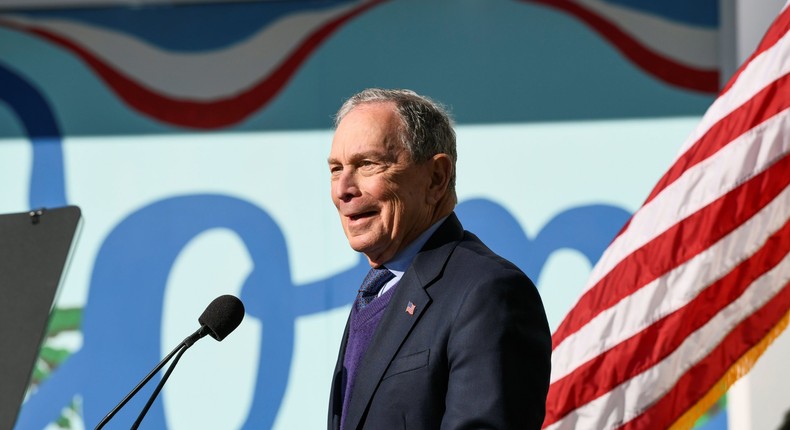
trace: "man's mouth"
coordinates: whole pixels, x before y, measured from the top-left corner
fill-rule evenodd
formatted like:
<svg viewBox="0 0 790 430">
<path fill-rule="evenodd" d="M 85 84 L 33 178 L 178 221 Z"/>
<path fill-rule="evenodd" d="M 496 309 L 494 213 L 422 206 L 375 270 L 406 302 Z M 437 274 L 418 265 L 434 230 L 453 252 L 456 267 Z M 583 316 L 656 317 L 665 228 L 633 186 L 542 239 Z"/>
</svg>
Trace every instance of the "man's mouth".
<svg viewBox="0 0 790 430">
<path fill-rule="evenodd" d="M 373 216 L 376 212 L 374 211 L 369 211 L 365 212 L 362 212 L 350 215 L 348 218 L 353 221 Z"/>
</svg>

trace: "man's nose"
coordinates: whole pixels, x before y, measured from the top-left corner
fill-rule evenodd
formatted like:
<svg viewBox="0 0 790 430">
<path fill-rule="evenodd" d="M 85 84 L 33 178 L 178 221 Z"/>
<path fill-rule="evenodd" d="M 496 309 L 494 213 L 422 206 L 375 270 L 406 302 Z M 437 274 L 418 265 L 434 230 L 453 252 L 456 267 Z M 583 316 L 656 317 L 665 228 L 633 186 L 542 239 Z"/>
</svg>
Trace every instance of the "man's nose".
<svg viewBox="0 0 790 430">
<path fill-rule="evenodd" d="M 355 173 L 351 170 L 344 170 L 339 175 L 333 185 L 333 192 L 336 198 L 342 201 L 347 202 L 353 198 L 359 196 L 360 192 Z"/>
</svg>

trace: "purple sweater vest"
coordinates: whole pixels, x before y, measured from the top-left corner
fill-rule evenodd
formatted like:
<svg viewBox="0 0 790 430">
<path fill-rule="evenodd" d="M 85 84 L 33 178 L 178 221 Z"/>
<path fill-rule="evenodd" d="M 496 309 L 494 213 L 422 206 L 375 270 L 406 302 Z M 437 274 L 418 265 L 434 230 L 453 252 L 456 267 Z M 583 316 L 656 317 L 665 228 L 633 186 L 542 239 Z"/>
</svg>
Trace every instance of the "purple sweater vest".
<svg viewBox="0 0 790 430">
<path fill-rule="evenodd" d="M 347 410 L 354 385 L 357 369 L 362 360 L 367 349 L 384 314 L 384 311 L 391 299 L 397 284 L 372 301 L 360 311 L 354 303 L 352 307 L 347 344 L 343 361 L 344 369 L 343 376 L 344 382 L 343 401 L 340 430 L 344 429 Z"/>
</svg>

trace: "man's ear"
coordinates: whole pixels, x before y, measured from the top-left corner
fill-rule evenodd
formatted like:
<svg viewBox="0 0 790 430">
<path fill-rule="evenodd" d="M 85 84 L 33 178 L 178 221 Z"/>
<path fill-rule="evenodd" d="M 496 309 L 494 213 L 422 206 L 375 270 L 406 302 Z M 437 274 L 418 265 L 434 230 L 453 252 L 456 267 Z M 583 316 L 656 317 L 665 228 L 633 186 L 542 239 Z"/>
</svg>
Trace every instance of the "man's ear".
<svg viewBox="0 0 790 430">
<path fill-rule="evenodd" d="M 443 153 L 435 154 L 428 162 L 430 170 L 430 182 L 427 195 L 428 203 L 435 204 L 442 200 L 448 191 L 450 181 L 453 171 L 453 166 L 452 161 L 448 155 Z"/>
</svg>

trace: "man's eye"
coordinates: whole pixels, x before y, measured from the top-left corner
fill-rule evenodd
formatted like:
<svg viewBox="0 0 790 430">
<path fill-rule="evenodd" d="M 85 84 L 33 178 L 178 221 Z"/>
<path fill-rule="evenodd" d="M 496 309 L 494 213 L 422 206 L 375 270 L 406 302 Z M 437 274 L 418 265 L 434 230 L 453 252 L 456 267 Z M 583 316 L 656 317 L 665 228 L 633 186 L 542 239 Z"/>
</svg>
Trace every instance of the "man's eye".
<svg viewBox="0 0 790 430">
<path fill-rule="evenodd" d="M 334 176 L 340 174 L 341 171 L 342 173 L 342 166 L 338 166 L 340 165 L 336 166 L 330 166 L 330 174 Z"/>
</svg>

